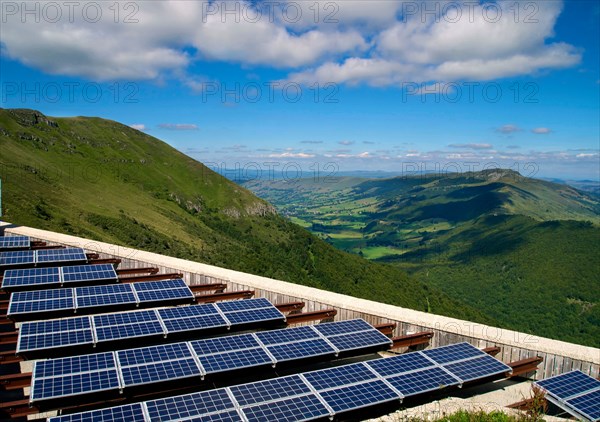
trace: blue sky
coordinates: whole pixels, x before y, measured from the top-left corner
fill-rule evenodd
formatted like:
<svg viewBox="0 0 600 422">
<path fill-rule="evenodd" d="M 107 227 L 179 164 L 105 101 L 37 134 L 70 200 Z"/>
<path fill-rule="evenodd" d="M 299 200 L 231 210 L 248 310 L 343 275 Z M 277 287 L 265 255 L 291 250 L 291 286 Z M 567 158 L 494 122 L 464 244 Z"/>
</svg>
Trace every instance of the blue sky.
<svg viewBox="0 0 600 422">
<path fill-rule="evenodd" d="M 318 169 L 362 170 L 473 169 L 501 166 L 516 169 L 527 175 L 582 179 L 600 179 L 600 61 L 599 42 L 600 3 L 593 1 L 501 1 L 480 3 L 343 0 L 336 2 L 290 1 L 249 3 L 238 1 L 217 2 L 157 1 L 110 3 L 79 2 L 70 7 L 68 2 L 29 2 L 27 11 L 21 2 L 3 2 L 0 32 L 2 107 L 32 107 L 52 116 L 88 115 L 117 120 L 165 141 L 183 152 L 214 167 L 252 166 L 301 169 L 306 174 Z"/>
</svg>

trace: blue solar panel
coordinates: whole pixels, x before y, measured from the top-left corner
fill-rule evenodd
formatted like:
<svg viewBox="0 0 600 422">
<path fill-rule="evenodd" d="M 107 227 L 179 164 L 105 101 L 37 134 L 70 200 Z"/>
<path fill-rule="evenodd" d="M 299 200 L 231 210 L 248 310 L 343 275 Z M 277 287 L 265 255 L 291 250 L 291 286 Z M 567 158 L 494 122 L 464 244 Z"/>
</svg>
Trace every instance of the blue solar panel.
<svg viewBox="0 0 600 422">
<path fill-rule="evenodd" d="M 0 239 L 0 250 L 4 249 L 15 248 L 29 248 L 31 244 L 30 238 L 26 236 L 2 236 Z"/>
<path fill-rule="evenodd" d="M 319 338 L 319 334 L 309 326 L 304 326 L 291 329 L 283 329 L 260 332 L 256 333 L 257 337 L 266 345 L 287 343 L 309 339 Z"/>
<path fill-rule="evenodd" d="M 335 389 L 321 392 L 320 394 L 329 406 L 336 412 L 342 412 L 361 408 L 400 399 L 399 395 L 381 380 L 377 380 L 343 387 Z"/>
<path fill-rule="evenodd" d="M 160 323 L 158 321 L 154 322 L 147 322 L 130 324 L 113 326 L 96 327 L 96 336 L 98 342 L 111 341 L 122 339 L 164 334 L 164 331 Z"/>
<path fill-rule="evenodd" d="M 290 398 L 253 406 L 246 408 L 242 410 L 249 422 L 253 422 L 276 421 L 280 422 L 287 421 L 306 421 L 326 417 L 330 415 L 329 410 L 323 405 L 315 394 L 311 394 L 303 396 Z"/>
<path fill-rule="evenodd" d="M 132 289 L 131 284 L 116 284 L 114 285 L 105 285 L 93 286 L 79 287 L 75 289 L 76 296 L 81 297 L 87 296 L 108 295 L 123 293 L 131 293 Z"/>
<path fill-rule="evenodd" d="M 159 309 L 158 311 L 162 319 L 173 319 L 189 317 L 193 317 L 205 315 L 218 314 L 216 307 L 212 304 L 205 304 L 201 305 L 194 305 L 173 307 L 171 308 Z"/>
<path fill-rule="evenodd" d="M 460 379 L 464 382 L 504 373 L 508 373 L 511 372 L 511 368 L 498 360 L 488 355 L 468 360 L 444 365 L 444 368 Z"/>
<path fill-rule="evenodd" d="M 227 352 L 210 355 L 203 355 L 198 357 L 207 374 L 222 372 L 257 366 L 273 364 L 271 357 L 261 348 L 255 348 L 241 351 Z"/>
<path fill-rule="evenodd" d="M 230 324 L 224 320 L 222 316 L 218 314 L 210 315 L 178 319 L 174 319 L 162 320 L 169 333 L 193 330 L 222 327 L 226 327 Z"/>
<path fill-rule="evenodd" d="M 59 299 L 27 302 L 21 302 L 11 303 L 9 309 L 8 314 L 11 315 L 35 313 L 52 311 L 56 311 L 73 309 L 74 305 L 73 298 L 67 298 L 63 299 Z"/>
<path fill-rule="evenodd" d="M 442 369 L 438 367 L 432 368 L 424 369 L 413 372 L 395 376 L 387 379 L 392 385 L 406 397 L 460 384 L 458 380 L 450 375 Z"/>
<path fill-rule="evenodd" d="M 185 282 L 181 279 L 174 279 L 172 280 L 153 281 L 143 282 L 138 282 L 134 284 L 134 287 L 137 292 L 167 289 L 188 288 Z"/>
<path fill-rule="evenodd" d="M 338 352 L 323 339 L 316 339 L 314 340 L 307 340 L 298 342 L 268 346 L 269 352 L 275 357 L 278 362 L 308 357 L 311 357 L 329 354 L 334 355 Z"/>
<path fill-rule="evenodd" d="M 473 346 L 467 343 L 460 343 L 423 351 L 422 353 L 439 364 L 444 364 L 463 359 L 486 355 L 485 353 Z"/>
<path fill-rule="evenodd" d="M 258 309 L 254 309 L 243 311 L 233 312 L 229 312 L 225 314 L 226 318 L 230 321 L 232 325 L 251 323 L 259 322 L 264 321 L 273 321 L 277 320 L 284 321 L 285 317 L 276 308 L 272 307 L 270 308 Z"/>
<path fill-rule="evenodd" d="M 113 265 L 111 264 L 97 264 L 93 265 L 84 265 L 78 266 L 62 267 L 63 279 L 63 283 L 71 283 L 89 281 L 116 281 L 118 277 Z"/>
<path fill-rule="evenodd" d="M 46 360 L 42 360 L 35 362 L 33 373 L 33 378 L 42 378 L 65 375 L 82 372 L 87 372 L 110 369 L 116 367 L 113 352 L 107 352 L 90 355 L 70 357 Z"/>
<path fill-rule="evenodd" d="M 35 256 L 34 251 L 26 250 L 28 251 L 20 251 L 0 252 L 0 267 L 6 267 L 20 265 L 31 264 L 35 264 Z"/>
<path fill-rule="evenodd" d="M 146 402 L 149 417 L 151 421 L 159 421 L 163 422 L 179 420 L 199 416 L 204 414 L 227 410 L 236 408 L 228 395 L 226 389 L 216 389 L 208 391 L 150 401 Z"/>
<path fill-rule="evenodd" d="M 175 344 L 170 344 L 154 346 L 142 348 L 129 349 L 116 352 L 121 366 L 129 366 L 140 365 L 157 362 L 178 359 L 191 358 L 192 354 L 185 343 L 173 343 Z"/>
<path fill-rule="evenodd" d="M 318 331 L 327 336 L 356 332 L 360 331 L 373 330 L 373 327 L 365 321 L 361 319 L 354 319 L 345 321 L 319 324 L 314 326 Z"/>
<path fill-rule="evenodd" d="M 91 308 L 110 305 L 134 304 L 138 302 L 132 292 L 127 294 L 117 294 L 105 295 L 91 296 L 77 297 L 77 308 Z"/>
<path fill-rule="evenodd" d="M 97 315 L 93 316 L 94 324 L 97 327 L 128 324 L 146 322 L 159 321 L 154 310 L 144 310 L 140 311 L 125 312 Z"/>
<path fill-rule="evenodd" d="M 192 357 L 188 359 L 184 359 L 167 361 L 143 365 L 122 367 L 121 370 L 125 386 L 142 385 L 162 381 L 192 377 L 201 375 L 200 370 Z"/>
<path fill-rule="evenodd" d="M 32 401 L 43 400 L 54 398 L 70 396 L 119 388 L 119 377 L 116 369 L 109 369 L 104 371 L 90 372 L 58 377 L 34 379 L 32 387 L 32 392 L 30 396 Z"/>
<path fill-rule="evenodd" d="M 33 268 L 27 269 L 9 270 L 5 272 L 2 282 L 2 288 L 42 285 L 59 284 L 61 281 L 59 268 Z"/>
<path fill-rule="evenodd" d="M 201 416 L 190 419 L 186 419 L 186 422 L 246 422 L 241 417 L 236 410 L 231 410 L 229 411 L 219 412 Z"/>
<path fill-rule="evenodd" d="M 573 371 L 562 374 L 543 380 L 534 383 L 538 385 L 554 396 L 562 400 L 566 400 L 572 396 L 581 394 L 600 387 L 600 381 L 597 380 L 587 375 L 580 371 Z"/>
<path fill-rule="evenodd" d="M 21 292 L 16 292 L 11 294 L 10 302 L 25 302 L 47 300 L 65 298 L 69 298 L 73 297 L 73 289 L 51 289 L 47 290 L 40 290 Z"/>
<path fill-rule="evenodd" d="M 328 337 L 328 340 L 337 348 L 341 351 L 345 351 L 380 345 L 381 346 L 386 345 L 391 346 L 392 343 L 390 339 L 377 330 L 373 329 L 369 331 L 340 335 Z"/>
<path fill-rule="evenodd" d="M 58 416 L 49 418 L 47 422 L 111 422 L 116 421 L 139 422 L 145 422 L 145 419 L 141 403 L 135 403 L 121 406 L 68 415 Z"/>
<path fill-rule="evenodd" d="M 179 289 L 157 290 L 149 290 L 138 292 L 137 293 L 140 302 L 148 302 L 163 301 L 177 299 L 189 299 L 190 301 L 194 299 L 194 296 L 188 288 L 183 288 Z"/>
<path fill-rule="evenodd" d="M 80 330 L 76 331 L 72 331 L 44 334 L 40 334 L 29 336 L 20 336 L 17 349 L 17 353 L 21 353 L 29 351 L 40 350 L 69 346 L 87 344 L 93 344 L 93 336 L 91 330 Z"/>
<path fill-rule="evenodd" d="M 57 249 L 39 250 L 35 251 L 36 253 L 38 263 L 60 262 L 75 261 L 87 261 L 87 257 L 83 249 L 79 248 L 67 248 L 63 249 Z"/>
<path fill-rule="evenodd" d="M 243 334 L 241 335 L 220 337 L 194 341 L 190 342 L 197 355 L 204 355 L 217 353 L 221 352 L 252 348 L 261 346 L 252 334 Z"/>
<path fill-rule="evenodd" d="M 306 385 L 298 375 L 293 375 L 284 377 L 252 383 L 228 387 L 239 404 L 241 406 L 251 405 L 311 392 L 310 388 Z"/>
<path fill-rule="evenodd" d="M 269 308 L 273 306 L 267 299 L 263 298 L 258 298 L 254 299 L 249 299 L 233 301 L 221 302 L 216 305 L 224 312 L 231 312 L 235 311 L 255 309 L 264 308 Z"/>
<path fill-rule="evenodd" d="M 38 334 L 50 333 L 75 330 L 90 329 L 91 327 L 90 317 L 81 317 L 60 319 L 45 321 L 23 322 L 19 330 L 19 334 L 24 336 Z"/>
<path fill-rule="evenodd" d="M 596 421 L 600 420 L 600 390 L 596 390 L 594 391 L 577 397 L 566 401 L 567 404 L 578 412 L 578 413 L 592 421 Z"/>
<path fill-rule="evenodd" d="M 307 381 L 318 391 L 329 389 L 333 387 L 337 387 L 362 381 L 373 380 L 378 377 L 372 372 L 362 363 L 357 363 L 355 364 L 347 365 L 310 372 L 304 374 Z"/>
<path fill-rule="evenodd" d="M 435 365 L 419 353 L 416 352 L 392 357 L 368 361 L 365 363 L 382 376 L 386 376 L 405 373 L 411 371 L 431 367 Z"/>
</svg>

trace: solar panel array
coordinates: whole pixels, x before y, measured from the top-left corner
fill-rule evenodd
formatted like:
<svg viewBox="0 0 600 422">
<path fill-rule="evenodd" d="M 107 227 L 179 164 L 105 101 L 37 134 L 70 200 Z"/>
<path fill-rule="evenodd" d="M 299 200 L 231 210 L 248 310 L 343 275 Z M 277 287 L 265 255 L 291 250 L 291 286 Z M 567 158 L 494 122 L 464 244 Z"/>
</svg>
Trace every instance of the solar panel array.
<svg viewBox="0 0 600 422">
<path fill-rule="evenodd" d="M 62 285 L 86 282 L 117 281 L 118 277 L 113 265 L 111 264 L 97 264 L 93 265 L 81 265 L 61 267 L 45 267 L 7 270 L 4 274 L 2 281 L 2 289 L 9 290 L 16 290 L 39 286 L 44 287 L 48 286 L 57 287 Z"/>
<path fill-rule="evenodd" d="M 49 422 L 67 422 L 99 420 L 103 417 L 116 417 L 125 413 L 137 415 L 135 420 L 143 421 L 208 420 L 240 420 L 253 421 L 276 420 L 313 420 L 392 401 L 399 401 L 406 397 L 454 385 L 460 385 L 464 380 L 457 375 L 459 369 L 466 368 L 473 359 L 481 359 L 485 354 L 472 346 L 462 343 L 435 349 L 436 353 L 415 352 L 399 356 L 352 364 L 246 384 L 112 408 L 50 418 Z M 487 363 L 487 373 L 478 372 L 478 379 L 510 371 L 509 367 L 492 357 L 488 357 L 498 363 L 494 365 Z M 326 330 L 339 328 L 332 325 Z"/>
<path fill-rule="evenodd" d="M 534 383 L 547 392 L 546 397 L 552 402 L 577 418 L 593 421 L 600 421 L 600 381 L 589 376 L 580 371 L 576 370 L 539 381 Z"/>
<path fill-rule="evenodd" d="M 246 311 L 233 310 L 225 303 L 194 305 L 159 309 L 134 311 L 40 321 L 25 322 L 21 325 L 17 345 L 17 353 L 24 354 L 31 352 L 43 353 L 43 351 L 58 348 L 87 345 L 93 346 L 100 343 L 151 336 L 161 336 L 184 331 L 198 331 L 219 328 L 227 329 L 253 323 L 270 322 L 285 322 L 285 316 L 267 300 L 261 298 L 243 300 Z M 239 312 L 248 312 L 248 316 L 241 318 Z M 70 289 L 60 289 L 65 291 Z"/>
<path fill-rule="evenodd" d="M 59 263 L 74 262 L 87 262 L 87 257 L 83 249 L 79 248 L 66 248 L 62 249 L 32 250 L 16 251 L 0 252 L 0 271 L 11 267 L 38 266 L 47 266 Z"/>
<path fill-rule="evenodd" d="M 15 249 L 19 248 L 23 249 L 31 247 L 31 242 L 29 237 L 25 236 L 2 236 L 0 239 L 0 250 Z"/>
<path fill-rule="evenodd" d="M 64 312 L 103 307 L 131 305 L 135 306 L 157 302 L 166 302 L 176 300 L 186 300 L 193 301 L 195 296 L 182 279 L 173 280 L 107 285 L 91 286 L 63 289 L 38 290 L 12 293 L 7 314 L 9 317 L 26 318 L 34 318 L 38 313 L 49 312 Z"/>
<path fill-rule="evenodd" d="M 392 341 L 362 319 L 349 321 L 328 323 L 317 326 L 310 326 L 222 337 L 111 352 L 115 370 L 109 373 L 106 364 L 82 368 L 81 361 L 108 361 L 107 353 L 39 361 L 34 365 L 31 402 L 73 395 L 96 393 L 109 385 L 114 389 L 195 377 L 199 379 L 207 375 L 259 366 L 274 366 L 278 363 L 326 355 L 335 356 L 341 351 L 331 344 L 334 338 L 356 336 L 361 339 L 344 350 L 356 350 L 389 347 Z M 91 378 L 100 380 L 66 390 L 63 384 L 87 381 Z M 364 342 L 361 333 L 371 333 L 370 342 Z M 76 378 L 81 372 L 85 372 L 86 378 Z"/>
</svg>

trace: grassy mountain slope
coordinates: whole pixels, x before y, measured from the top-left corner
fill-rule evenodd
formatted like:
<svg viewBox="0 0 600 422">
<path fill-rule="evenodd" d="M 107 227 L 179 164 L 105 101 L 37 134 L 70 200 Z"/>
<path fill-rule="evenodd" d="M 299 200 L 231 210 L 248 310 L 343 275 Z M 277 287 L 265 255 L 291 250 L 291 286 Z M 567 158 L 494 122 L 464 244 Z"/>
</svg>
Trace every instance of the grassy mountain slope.
<svg viewBox="0 0 600 422">
<path fill-rule="evenodd" d="M 3 182 L 4 219 L 13 223 L 53 230 L 193 260 L 422 310 L 485 322 L 494 322 L 491 318 L 442 294 L 434 288 L 414 280 L 396 267 L 368 262 L 357 256 L 340 251 L 276 214 L 272 206 L 241 187 L 214 173 L 198 162 L 182 154 L 157 139 L 118 123 L 97 118 L 49 118 L 31 110 L 0 110 L 0 176 Z"/>
<path fill-rule="evenodd" d="M 244 185 L 277 206 L 281 212 L 340 249 L 353 252 L 376 261 L 391 263 L 407 271 L 430 286 L 438 287 L 454 298 L 485 312 L 505 327 L 544 336 L 596 346 L 600 337 L 600 204 L 597 198 L 567 186 L 523 177 L 514 171 L 490 170 L 474 173 L 371 180 L 345 178 L 316 181 L 309 179 L 288 183 L 284 181 L 252 181 Z"/>
</svg>

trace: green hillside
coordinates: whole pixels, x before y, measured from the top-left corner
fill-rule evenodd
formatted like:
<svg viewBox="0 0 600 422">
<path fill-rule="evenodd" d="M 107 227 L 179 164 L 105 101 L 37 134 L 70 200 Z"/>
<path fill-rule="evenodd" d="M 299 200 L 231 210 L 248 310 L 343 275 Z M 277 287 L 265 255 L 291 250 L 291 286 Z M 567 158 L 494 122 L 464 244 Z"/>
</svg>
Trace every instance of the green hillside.
<svg viewBox="0 0 600 422">
<path fill-rule="evenodd" d="M 278 207 L 280 212 L 340 249 L 358 254 L 374 261 L 390 263 L 405 270 L 428 285 L 439 288 L 452 297 L 485 312 L 504 327 L 593 346 L 600 346 L 600 204 L 597 197 L 563 185 L 527 178 L 508 170 L 490 170 L 474 173 L 379 179 L 339 178 L 325 182 L 305 179 L 291 183 L 283 181 L 250 181 L 246 186 Z"/>
<path fill-rule="evenodd" d="M 245 189 L 220 176 L 159 140 L 119 123 L 96 118 L 50 118 L 31 110 L 0 110 L 0 175 L 3 185 L 4 220 L 17 224 L 47 229 L 137 248 L 326 289 L 356 296 L 457 317 L 493 323 L 493 319 L 440 293 L 436 288 L 417 281 L 396 267 L 368 262 L 355 255 L 342 252 L 276 214 L 274 208 Z"/>
</svg>

